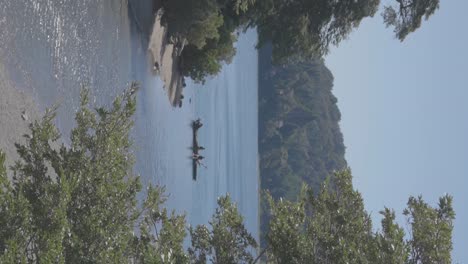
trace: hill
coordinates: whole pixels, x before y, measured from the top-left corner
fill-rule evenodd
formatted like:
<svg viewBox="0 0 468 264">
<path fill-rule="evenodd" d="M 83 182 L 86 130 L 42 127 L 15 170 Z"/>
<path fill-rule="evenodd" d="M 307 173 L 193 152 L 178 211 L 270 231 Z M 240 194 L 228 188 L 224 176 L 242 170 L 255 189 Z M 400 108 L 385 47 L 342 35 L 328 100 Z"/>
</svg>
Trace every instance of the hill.
<svg viewBox="0 0 468 264">
<path fill-rule="evenodd" d="M 337 98 L 332 94 L 333 82 L 333 75 L 325 65 L 322 59 L 316 59 L 306 62 L 277 66 L 273 66 L 271 62 L 271 47 L 267 46 L 259 50 L 259 142 L 261 181 L 262 189 L 269 190 L 275 198 L 283 197 L 289 199 L 296 198 L 303 181 L 317 191 L 323 180 L 335 170 L 339 170 L 347 167 L 343 137 L 339 125 L 341 115 L 337 105 Z"/>
</svg>

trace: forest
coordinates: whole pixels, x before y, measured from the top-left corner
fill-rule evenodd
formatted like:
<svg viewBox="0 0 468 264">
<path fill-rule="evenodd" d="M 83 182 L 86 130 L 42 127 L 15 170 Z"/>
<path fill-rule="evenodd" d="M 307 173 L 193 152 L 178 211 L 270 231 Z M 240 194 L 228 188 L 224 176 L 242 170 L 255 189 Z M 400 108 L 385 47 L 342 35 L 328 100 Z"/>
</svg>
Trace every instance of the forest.
<svg viewBox="0 0 468 264">
<path fill-rule="evenodd" d="M 345 151 L 342 134 L 339 125 L 341 115 L 337 105 L 337 98 L 332 94 L 333 82 L 333 76 L 320 59 L 313 60 L 306 62 L 277 66 L 272 65 L 269 61 L 271 49 L 267 48 L 261 48 L 259 58 L 260 62 L 259 95 L 259 150 L 261 154 L 260 164 L 262 188 L 270 191 L 275 198 L 283 197 L 292 198 L 297 195 L 303 182 L 307 183 L 314 188 L 320 186 L 324 179 L 333 172 L 346 168 Z"/>
<path fill-rule="evenodd" d="M 337 98 L 332 94 L 333 82 L 333 75 L 320 59 L 297 63 L 278 66 L 273 65 L 270 44 L 259 50 L 259 140 L 261 188 L 269 193 L 275 199 L 295 200 L 300 192 L 302 184 L 307 183 L 313 190 L 317 191 L 328 176 L 347 167 L 345 156 L 345 146 L 339 124 L 341 115 L 337 105 Z M 269 220 L 265 199 L 261 199 L 261 233 L 266 234 Z"/>
</svg>

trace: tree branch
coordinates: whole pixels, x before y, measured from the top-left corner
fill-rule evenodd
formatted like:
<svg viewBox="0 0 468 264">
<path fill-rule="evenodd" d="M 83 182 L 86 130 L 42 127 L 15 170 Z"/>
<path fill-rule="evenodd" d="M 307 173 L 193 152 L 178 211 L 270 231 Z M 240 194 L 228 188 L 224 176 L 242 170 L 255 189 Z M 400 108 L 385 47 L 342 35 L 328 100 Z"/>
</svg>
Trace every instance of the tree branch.
<svg viewBox="0 0 468 264">
<path fill-rule="evenodd" d="M 267 247 L 263 249 L 257 257 L 251 264 L 253 264 L 258 263 L 256 262 L 260 260 L 260 259 L 269 248 L 268 245 Z"/>
</svg>

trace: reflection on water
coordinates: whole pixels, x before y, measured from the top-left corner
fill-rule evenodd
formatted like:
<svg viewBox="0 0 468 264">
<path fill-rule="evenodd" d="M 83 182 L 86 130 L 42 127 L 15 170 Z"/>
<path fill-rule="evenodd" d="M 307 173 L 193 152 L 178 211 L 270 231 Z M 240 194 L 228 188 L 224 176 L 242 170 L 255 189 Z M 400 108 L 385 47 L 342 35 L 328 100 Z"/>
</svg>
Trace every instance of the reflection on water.
<svg viewBox="0 0 468 264">
<path fill-rule="evenodd" d="M 184 92 L 185 98 L 184 107 L 175 109 L 170 106 L 160 80 L 151 75 L 148 68 L 146 48 L 147 34 L 153 17 L 151 0 L 135 0 L 130 2 L 131 9 L 125 0 L 0 0 L 0 59 L 9 71 L 9 75 L 20 89 L 31 93 L 42 107 L 58 103 L 62 106 L 58 115 L 58 125 L 62 132 L 68 132 L 73 124 L 73 114 L 78 106 L 79 92 L 83 84 L 91 87 L 95 103 L 108 104 L 132 80 L 138 80 L 142 86 L 138 98 L 136 125 L 134 130 L 137 160 L 136 166 L 144 181 L 165 184 L 170 195 L 168 205 L 180 211 L 186 211 L 190 224 L 205 223 L 214 211 L 216 199 L 219 195 L 229 192 L 234 197 L 246 219 L 248 228 L 257 236 L 258 188 L 257 169 L 257 57 L 253 44 L 257 37 L 253 31 L 241 36 L 238 45 L 238 54 L 231 65 L 225 68 L 221 74 L 202 87 L 189 83 Z M 192 182 L 190 154 L 191 136 L 190 121 L 199 116 L 206 122 L 200 133 L 200 140 L 207 149 L 205 155 L 208 168 L 200 171 L 198 182 Z"/>
</svg>

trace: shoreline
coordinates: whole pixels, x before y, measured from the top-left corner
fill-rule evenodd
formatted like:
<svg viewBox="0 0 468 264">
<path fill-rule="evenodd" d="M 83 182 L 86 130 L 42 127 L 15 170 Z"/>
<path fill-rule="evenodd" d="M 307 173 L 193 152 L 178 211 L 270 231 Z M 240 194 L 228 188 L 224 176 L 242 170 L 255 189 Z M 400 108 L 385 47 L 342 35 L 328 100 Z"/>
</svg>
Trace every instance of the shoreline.
<svg viewBox="0 0 468 264">
<path fill-rule="evenodd" d="M 150 67 L 154 75 L 158 75 L 164 83 L 164 87 L 171 105 L 174 107 L 178 106 L 181 101 L 184 79 L 179 68 L 180 56 L 177 55 L 175 49 L 175 45 L 169 42 L 167 34 L 167 30 L 161 23 L 162 9 L 159 9 L 155 15 L 155 19 L 148 46 L 148 51 L 150 59 Z"/>
<path fill-rule="evenodd" d="M 0 89 L 2 92 L 2 96 L 0 96 L 0 150 L 6 154 L 5 168 L 14 165 L 14 161 L 18 160 L 19 156 L 16 150 L 15 143 L 23 144 L 27 143 L 24 135 L 30 134 L 29 124 L 37 120 L 39 120 L 42 113 L 33 98 L 33 96 L 14 87 L 13 82 L 8 77 L 6 70 L 0 62 Z M 7 170 L 10 178 L 11 170 Z"/>
<path fill-rule="evenodd" d="M 23 135 L 30 134 L 29 124 L 41 118 L 43 114 L 43 102 L 36 101 L 34 95 L 27 89 L 22 89 L 10 78 L 7 67 L 3 63 L 0 57 L 0 91 L 2 91 L 2 96 L 0 96 L 0 150 L 6 154 L 5 167 L 12 166 L 19 157 L 16 151 L 15 143 L 23 144 L 26 143 L 26 139 Z M 179 56 L 176 56 L 173 44 L 168 43 L 166 28 L 161 25 L 161 12 L 157 12 L 150 32 L 150 38 L 147 48 L 147 57 L 151 64 L 150 71 L 152 70 L 154 63 L 158 62 L 160 66 L 160 72 L 152 71 L 152 75 L 158 75 L 163 82 L 165 91 L 172 107 L 178 107 L 183 89 L 183 77 L 180 72 L 179 67 Z M 152 10 L 162 9 L 156 0 Z"/>
</svg>

